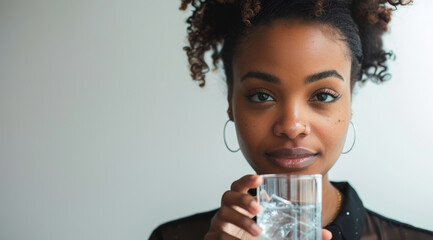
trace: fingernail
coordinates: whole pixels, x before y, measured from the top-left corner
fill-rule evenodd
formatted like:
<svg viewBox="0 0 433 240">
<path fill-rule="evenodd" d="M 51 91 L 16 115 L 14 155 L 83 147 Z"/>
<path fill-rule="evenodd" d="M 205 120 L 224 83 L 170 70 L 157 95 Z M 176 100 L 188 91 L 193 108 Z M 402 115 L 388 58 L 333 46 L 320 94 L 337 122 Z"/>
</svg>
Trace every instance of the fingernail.
<svg viewBox="0 0 433 240">
<path fill-rule="evenodd" d="M 262 184 L 263 182 L 263 177 L 259 175 L 255 175 L 257 176 L 256 180 L 259 179 L 259 183 Z"/>
<path fill-rule="evenodd" d="M 250 206 L 252 209 L 253 210 L 256 212 L 260 212 L 262 208 L 261 207 L 258 203 L 259 202 L 253 201 L 250 203 Z"/>
<path fill-rule="evenodd" d="M 253 224 L 251 227 L 252 232 L 254 235 L 258 235 L 260 234 L 262 230 L 257 224 Z"/>
</svg>

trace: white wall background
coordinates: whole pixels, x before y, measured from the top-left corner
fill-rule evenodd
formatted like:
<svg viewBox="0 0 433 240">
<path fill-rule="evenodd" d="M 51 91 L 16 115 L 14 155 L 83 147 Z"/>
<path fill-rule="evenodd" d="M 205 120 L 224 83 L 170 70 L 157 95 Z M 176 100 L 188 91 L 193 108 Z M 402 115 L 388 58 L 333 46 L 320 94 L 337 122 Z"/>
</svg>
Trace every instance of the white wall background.
<svg viewBox="0 0 433 240">
<path fill-rule="evenodd" d="M 232 154 L 225 149 L 222 139 L 222 129 L 226 119 L 225 87 L 218 74 L 212 75 L 205 89 L 200 89 L 189 77 L 185 55 L 181 48 L 185 43 L 185 20 L 188 14 L 177 10 L 180 1 L 121 0 L 42 0 L 36 1 L 14 0 L 0 0 L 0 240 L 97 239 L 146 239 L 156 226 L 165 221 L 218 207 L 221 195 L 235 179 L 252 171 L 240 153 Z M 422 227 L 433 230 L 433 182 L 431 175 L 433 168 L 433 21 L 433 0 L 416 0 L 415 5 L 397 11 L 385 44 L 397 54 L 397 60 L 390 64 L 393 80 L 381 86 L 370 84 L 360 90 L 354 101 L 354 121 L 359 131 L 354 151 L 340 159 L 330 174 L 333 180 L 349 180 L 356 188 L 367 206 L 385 215 Z"/>
</svg>

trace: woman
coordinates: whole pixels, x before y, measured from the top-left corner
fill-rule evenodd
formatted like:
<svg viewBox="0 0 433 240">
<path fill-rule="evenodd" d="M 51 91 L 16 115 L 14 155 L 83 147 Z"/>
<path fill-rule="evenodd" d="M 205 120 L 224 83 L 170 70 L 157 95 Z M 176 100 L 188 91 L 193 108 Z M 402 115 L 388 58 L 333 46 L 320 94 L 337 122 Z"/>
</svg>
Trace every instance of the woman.
<svg viewBox="0 0 433 240">
<path fill-rule="evenodd" d="M 323 201 L 322 224 L 325 229 L 322 233 L 323 239 L 344 239 L 433 239 L 433 233 L 386 218 L 364 208 L 354 189 L 348 183 L 330 183 L 327 174 L 342 153 L 347 131 L 351 123 L 352 92 L 355 84 L 369 79 L 378 82 L 384 81 L 388 76 L 385 63 L 391 55 L 382 49 L 382 34 L 386 32 L 392 10 L 385 3 L 395 6 L 408 4 L 409 2 L 393 0 L 353 0 L 215 0 L 201 1 L 183 0 L 181 9 L 186 9 L 189 3 L 195 8 L 188 22 L 189 46 L 185 48 L 189 59 L 193 79 L 205 84 L 205 74 L 209 69 L 204 59 L 205 52 L 211 51 L 215 68 L 222 59 L 228 90 L 228 117 L 236 126 L 239 144 L 243 154 L 257 174 L 278 173 L 309 174 L 323 174 Z M 162 225 L 152 233 L 151 239 L 253 239 L 260 234 L 261 228 L 252 220 L 260 209 L 255 198 L 247 192 L 261 184 L 261 176 L 247 175 L 234 182 L 231 187 L 222 197 L 221 206 L 218 210 L 199 214 Z"/>
</svg>

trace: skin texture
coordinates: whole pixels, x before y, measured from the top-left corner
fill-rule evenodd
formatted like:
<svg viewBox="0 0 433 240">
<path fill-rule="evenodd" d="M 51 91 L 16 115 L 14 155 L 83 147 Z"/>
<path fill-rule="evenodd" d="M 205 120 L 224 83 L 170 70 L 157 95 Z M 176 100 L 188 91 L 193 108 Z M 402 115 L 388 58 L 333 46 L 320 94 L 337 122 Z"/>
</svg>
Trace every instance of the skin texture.
<svg viewBox="0 0 433 240">
<path fill-rule="evenodd" d="M 240 43 L 233 60 L 233 88 L 229 100 L 229 116 L 236 124 L 238 139 L 242 152 L 257 174 L 278 173 L 315 174 L 319 173 L 323 175 L 323 206 L 322 221 L 323 225 L 328 224 L 336 213 L 337 197 L 335 188 L 330 184 L 327 175 L 329 170 L 337 160 L 343 148 L 347 130 L 351 115 L 351 99 L 350 78 L 351 62 L 348 49 L 338 33 L 330 27 L 314 23 L 306 23 L 299 21 L 278 20 L 266 25 L 257 26 L 251 31 L 246 39 Z M 261 184 L 262 179 L 258 176 L 245 176 L 233 183 L 231 189 L 223 195 L 221 209 L 213 218 L 210 231 L 205 239 L 253 239 L 261 231 L 251 218 L 256 215 L 259 209 L 255 198 L 247 194 L 247 190 Z M 292 149 L 301 148 L 313 153 L 312 161 L 305 165 L 281 166 L 269 159 L 269 152 L 281 149 Z M 309 76 L 331 70 L 337 72 L 340 77 L 332 76 L 317 79 L 313 82 L 305 83 Z M 264 73 L 279 81 L 267 82 L 263 77 L 248 72 Z M 323 230 L 323 239 L 330 239 L 329 232 Z"/>
</svg>

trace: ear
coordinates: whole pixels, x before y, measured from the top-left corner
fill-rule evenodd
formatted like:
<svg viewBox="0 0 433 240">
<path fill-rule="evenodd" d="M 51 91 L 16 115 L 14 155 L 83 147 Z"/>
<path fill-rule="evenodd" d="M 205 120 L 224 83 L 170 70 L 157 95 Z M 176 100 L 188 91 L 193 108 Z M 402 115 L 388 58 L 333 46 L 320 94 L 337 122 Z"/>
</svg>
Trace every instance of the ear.
<svg viewBox="0 0 433 240">
<path fill-rule="evenodd" d="M 227 111 L 228 116 L 231 121 L 234 121 L 234 119 L 231 107 L 229 106 L 228 110 Z"/>
<path fill-rule="evenodd" d="M 232 95 L 229 91 L 228 95 L 228 99 L 227 97 L 228 103 L 228 107 L 227 112 L 228 116 L 231 121 L 234 121 L 233 111 L 232 104 Z"/>
</svg>

